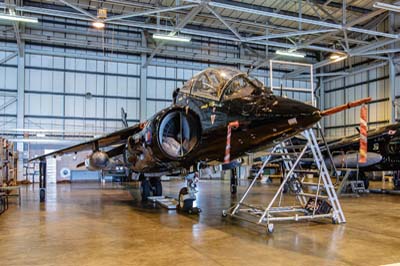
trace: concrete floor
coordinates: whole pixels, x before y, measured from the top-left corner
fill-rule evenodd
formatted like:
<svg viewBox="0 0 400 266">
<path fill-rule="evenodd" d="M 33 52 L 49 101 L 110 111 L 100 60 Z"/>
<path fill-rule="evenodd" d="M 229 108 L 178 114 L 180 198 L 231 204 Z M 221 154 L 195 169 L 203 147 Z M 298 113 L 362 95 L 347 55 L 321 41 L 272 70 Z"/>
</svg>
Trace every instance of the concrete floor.
<svg viewBox="0 0 400 266">
<path fill-rule="evenodd" d="M 333 225 L 329 221 L 320 222 L 281 223 L 275 225 L 275 232 L 271 235 L 265 234 L 263 228 L 221 217 L 221 210 L 230 205 L 235 199 L 231 199 L 229 192 L 229 183 L 222 181 L 200 181 L 199 205 L 204 209 L 200 216 L 192 216 L 179 214 L 149 205 L 142 205 L 138 200 L 133 200 L 129 192 L 116 185 L 107 184 L 103 187 L 96 183 L 49 186 L 46 204 L 39 204 L 37 186 L 32 191 L 32 186 L 24 187 L 22 206 L 18 207 L 13 199 L 9 210 L 0 216 L 0 265 L 258 265 L 380 265 L 400 262 L 400 225 L 400 196 L 382 195 L 368 195 L 357 198 L 345 198 L 341 200 L 347 219 L 347 225 Z M 252 201 L 256 201 L 271 196 L 276 185 L 258 186 Z M 165 194 L 175 196 L 182 182 L 165 182 L 164 187 Z M 239 190 L 239 194 L 245 189 L 243 185 Z M 134 195 L 139 193 L 134 190 Z"/>
</svg>

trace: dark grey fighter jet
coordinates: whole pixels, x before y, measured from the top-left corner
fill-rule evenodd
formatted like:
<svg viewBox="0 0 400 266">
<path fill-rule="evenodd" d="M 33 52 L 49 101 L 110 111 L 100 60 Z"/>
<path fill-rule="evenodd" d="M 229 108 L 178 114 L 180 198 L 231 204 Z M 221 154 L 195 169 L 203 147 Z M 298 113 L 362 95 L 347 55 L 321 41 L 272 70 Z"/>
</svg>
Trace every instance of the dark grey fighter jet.
<svg viewBox="0 0 400 266">
<path fill-rule="evenodd" d="M 56 156 L 90 149 L 94 151 L 87 161 L 86 166 L 93 170 L 109 167 L 112 157 L 123 154 L 127 165 L 135 172 L 151 174 L 152 172 L 157 184 L 160 174 L 189 168 L 199 162 L 224 161 L 227 133 L 227 125 L 235 120 L 239 125 L 232 131 L 230 157 L 234 159 L 259 148 L 271 146 L 275 143 L 300 133 L 320 120 L 322 116 L 334 112 L 330 110 L 324 111 L 302 102 L 275 95 L 259 81 L 238 70 L 230 68 L 209 68 L 196 75 L 185 84 L 176 95 L 175 104 L 158 112 L 147 121 L 77 145 L 56 151 L 33 159 L 42 159 L 47 156 Z M 116 147 L 107 150 L 111 145 Z"/>
</svg>

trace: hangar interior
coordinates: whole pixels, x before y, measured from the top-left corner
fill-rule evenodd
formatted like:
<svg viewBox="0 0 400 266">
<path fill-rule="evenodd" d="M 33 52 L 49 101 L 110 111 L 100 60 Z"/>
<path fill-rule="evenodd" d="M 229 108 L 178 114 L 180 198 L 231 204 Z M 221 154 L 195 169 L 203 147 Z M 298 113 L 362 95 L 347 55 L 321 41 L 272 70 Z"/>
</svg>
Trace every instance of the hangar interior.
<svg viewBox="0 0 400 266">
<path fill-rule="evenodd" d="M 123 111 L 129 127 L 146 121 L 159 111 L 172 105 L 174 89 L 180 88 L 197 73 L 207 68 L 232 67 L 248 73 L 262 82 L 277 95 L 311 104 L 314 98 L 319 109 L 324 110 L 369 96 L 367 121 L 369 131 L 400 121 L 399 46 L 400 7 L 397 3 L 355 0 L 287 0 L 283 1 L 169 0 L 136 1 L 116 0 L 0 0 L 0 91 L 0 136 L 13 144 L 11 151 L 16 159 L 12 168 L 14 182 L 38 182 L 38 164 L 27 163 L 31 158 L 123 129 Z M 39 192 L 30 184 L 19 190 L 19 206 L 10 199 L 10 210 L 0 217 L 0 250 L 13 250 L 8 260 L 18 265 L 35 264 L 52 264 L 49 238 L 30 233 L 28 239 L 39 244 L 44 251 L 29 258 L 16 253 L 26 245 L 19 243 L 18 230 L 37 231 L 41 223 L 31 219 L 53 214 L 57 222 L 42 225 L 60 242 L 65 237 L 52 226 L 65 225 L 60 218 L 66 216 L 72 227 L 81 227 L 76 233 L 70 232 L 78 247 L 88 253 L 88 257 L 74 254 L 72 264 L 120 264 L 148 265 L 145 248 L 155 244 L 159 249 L 157 264 L 183 263 L 208 265 L 260 263 L 256 258 L 268 259 L 273 254 L 272 264 L 289 264 L 298 259 L 299 264 L 374 265 L 399 262 L 400 258 L 395 249 L 398 231 L 395 227 L 399 214 L 388 211 L 400 209 L 396 196 L 370 194 L 359 198 L 344 198 L 342 204 L 349 218 L 346 225 L 325 227 L 320 224 L 284 224 L 277 234 L 276 242 L 250 229 L 220 221 L 220 211 L 229 205 L 229 173 L 222 172 L 216 180 L 201 180 L 199 199 L 204 211 L 198 219 L 171 215 L 159 209 L 143 212 L 123 189 L 112 191 L 99 182 L 70 184 L 73 173 L 79 179 L 98 180 L 99 175 L 75 167 L 90 154 L 90 150 L 79 154 L 71 154 L 47 161 L 48 189 L 46 207 L 39 209 Z M 358 134 L 357 128 L 360 124 L 360 108 L 356 107 L 321 119 L 322 130 L 327 141 Z M 107 256 L 101 250 L 112 242 L 125 241 L 135 249 L 135 239 L 147 242 L 127 256 L 138 260 L 129 262 L 120 257 L 114 262 L 111 256 L 118 255 L 118 249 L 113 247 Z M 359 251 L 377 250 L 385 257 L 372 259 L 369 255 L 356 263 L 356 255 L 347 249 L 352 245 Z M 100 221 L 114 215 L 119 218 L 109 225 L 130 231 L 130 240 L 120 231 L 109 231 Z M 251 171 L 251 164 L 240 174 L 239 194 L 245 192 L 247 178 Z M 91 234 L 90 216 L 95 216 L 95 232 L 106 231 L 102 244 Z M 164 192 L 176 196 L 181 181 L 164 184 Z M 182 255 L 170 256 L 180 248 L 171 233 L 184 240 Z M 239 255 L 228 245 L 228 241 L 237 241 L 244 255 Z M 62 265 L 62 246 L 56 246 L 56 257 Z M 367 247 L 367 237 L 379 241 L 374 247 Z M 365 229 L 373 231 L 361 237 L 356 235 Z M 75 238 L 79 233 L 88 236 L 88 240 Z M 157 230 L 166 238 L 157 242 Z M 370 225 L 362 226 L 362 219 L 368 219 Z M 228 249 L 226 258 L 217 253 Z M 82 208 L 83 218 L 73 208 Z M 154 229 L 143 228 L 145 223 L 150 223 Z M 89 247 L 100 247 L 100 251 L 90 251 Z M 218 197 L 215 201 L 208 199 L 209 194 Z M 139 224 L 133 229 L 127 221 Z M 286 62 L 302 63 L 306 65 L 291 65 Z M 58 181 L 70 181 L 66 184 L 54 184 Z M 0 182 L 5 181 L 4 167 Z M 202 196 L 202 185 L 208 192 Z M 377 216 L 385 218 L 381 225 Z M 322 240 L 328 238 L 329 248 Z M 376 210 L 366 207 L 375 204 Z M 117 247 L 127 248 L 118 242 Z M 382 186 L 379 180 L 374 186 Z M 203 241 L 211 243 L 208 247 Z"/>
</svg>

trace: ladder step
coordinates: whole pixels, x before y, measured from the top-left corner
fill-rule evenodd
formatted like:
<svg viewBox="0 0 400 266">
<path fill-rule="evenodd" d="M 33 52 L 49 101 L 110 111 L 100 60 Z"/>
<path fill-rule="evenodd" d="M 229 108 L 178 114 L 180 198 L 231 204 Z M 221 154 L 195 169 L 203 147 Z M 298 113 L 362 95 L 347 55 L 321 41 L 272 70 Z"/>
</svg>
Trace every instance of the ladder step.
<svg viewBox="0 0 400 266">
<path fill-rule="evenodd" d="M 309 186 L 318 186 L 318 184 L 321 188 L 325 186 L 321 183 L 319 184 L 320 183 L 308 182 L 301 182 L 302 185 Z"/>
<path fill-rule="evenodd" d="M 315 159 L 313 158 L 301 158 L 300 161 L 305 162 L 315 162 Z"/>
<path fill-rule="evenodd" d="M 306 146 L 304 145 L 289 145 L 291 144 L 288 145 L 283 147 L 283 148 L 288 149 L 302 149 Z"/>
<path fill-rule="evenodd" d="M 294 172 L 297 173 L 314 173 L 318 174 L 320 172 L 317 170 L 311 169 L 305 170 L 307 169 L 295 169 Z"/>
<path fill-rule="evenodd" d="M 328 199 L 328 196 L 319 195 L 308 193 L 300 193 L 296 194 L 299 196 L 303 196 L 307 197 L 318 198 L 316 197 L 324 199 Z"/>
<path fill-rule="evenodd" d="M 296 156 L 299 154 L 297 153 L 292 153 L 286 152 L 288 153 L 266 153 L 266 155 L 273 156 Z"/>
</svg>

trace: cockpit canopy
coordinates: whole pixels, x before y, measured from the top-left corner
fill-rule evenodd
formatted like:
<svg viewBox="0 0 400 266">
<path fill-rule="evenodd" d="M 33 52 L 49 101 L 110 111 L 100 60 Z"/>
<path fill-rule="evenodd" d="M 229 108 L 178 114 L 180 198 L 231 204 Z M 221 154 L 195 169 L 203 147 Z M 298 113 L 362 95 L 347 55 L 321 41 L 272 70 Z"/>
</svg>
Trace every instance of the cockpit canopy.
<svg viewBox="0 0 400 266">
<path fill-rule="evenodd" d="M 250 77 L 245 73 L 233 68 L 222 67 L 220 68 L 208 68 L 194 76 L 194 77 L 185 83 L 182 89 L 183 92 L 196 96 L 218 101 L 222 99 L 229 99 L 247 96 L 253 94 L 256 90 L 260 93 L 265 90 L 263 84 L 256 79 Z"/>
</svg>

